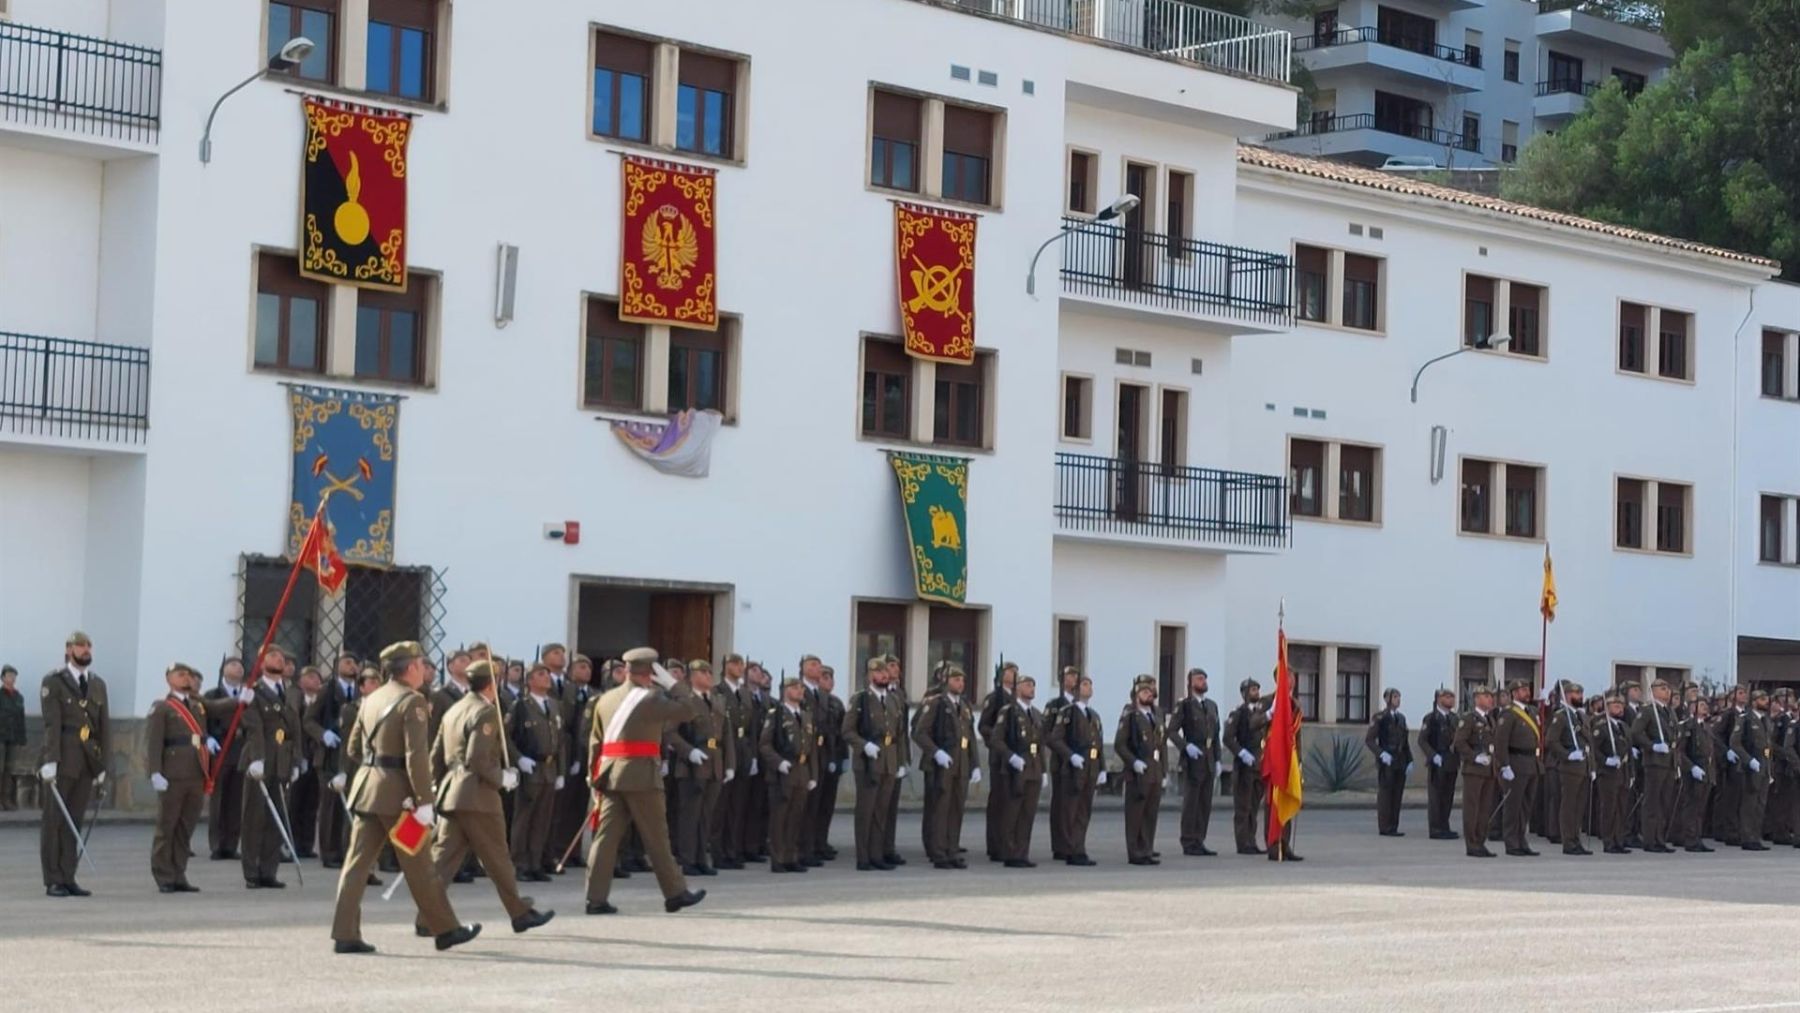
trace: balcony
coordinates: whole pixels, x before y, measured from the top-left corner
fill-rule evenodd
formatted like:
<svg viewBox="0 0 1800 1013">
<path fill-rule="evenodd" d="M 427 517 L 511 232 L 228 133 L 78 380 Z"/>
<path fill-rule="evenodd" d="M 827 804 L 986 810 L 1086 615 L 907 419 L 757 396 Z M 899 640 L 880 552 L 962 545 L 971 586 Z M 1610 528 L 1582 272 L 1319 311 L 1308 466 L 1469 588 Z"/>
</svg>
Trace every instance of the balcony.
<svg viewBox="0 0 1800 1013">
<path fill-rule="evenodd" d="M 106 158 L 154 152 L 160 131 L 161 50 L 0 21 L 0 130 L 54 142 L 68 142 Z"/>
<path fill-rule="evenodd" d="M 1203 551 L 1273 553 L 1289 546 L 1291 529 L 1285 480 L 1277 476 L 1167 465 L 1061 452 L 1057 454 L 1057 497 L 1055 503 L 1059 537 L 1187 548 Z"/>
<path fill-rule="evenodd" d="M 1540 38 L 1564 41 L 1578 39 L 1629 57 L 1640 59 L 1647 54 L 1665 63 L 1673 61 L 1673 51 L 1661 33 L 1661 24 L 1654 12 L 1654 5 L 1626 0 L 1539 0 L 1534 30 Z"/>
<path fill-rule="evenodd" d="M 1281 150 L 1313 156 L 1341 158 L 1362 164 L 1378 166 L 1388 157 L 1431 158 L 1434 164 L 1447 168 L 1473 168 L 1490 166 L 1492 162 L 1481 154 L 1479 137 L 1468 137 L 1459 133 L 1368 113 L 1346 114 L 1318 113 L 1295 129 L 1266 136 L 1263 143 Z"/>
<path fill-rule="evenodd" d="M 1290 281 L 1291 263 L 1286 255 L 1224 245 L 1084 219 L 1064 218 L 1062 278 L 1064 297 L 1127 313 L 1200 318 L 1231 334 L 1276 333 L 1291 327 Z"/>
<path fill-rule="evenodd" d="M 1352 27 L 1300 36 L 1294 40 L 1294 51 L 1304 54 L 1301 59 L 1320 82 L 1355 70 L 1379 80 L 1415 85 L 1422 83 L 1464 94 L 1483 88 L 1480 51 L 1458 49 L 1380 31 L 1371 27 Z"/>
<path fill-rule="evenodd" d="M 1538 82 L 1534 101 L 1534 116 L 1539 120 L 1558 121 L 1569 119 L 1581 112 L 1589 99 L 1603 87 L 1601 83 L 1589 81 L 1565 80 L 1553 80 Z"/>
<path fill-rule="evenodd" d="M 1175 0 L 921 0 L 928 3 L 999 18 L 1080 38 L 1088 38 L 1241 76 L 1283 84 L 1288 83 L 1292 34 L 1234 15 Z"/>
<path fill-rule="evenodd" d="M 148 409 L 150 353 L 148 348 L 0 332 L 0 440 L 10 433 L 29 438 L 22 442 L 67 446 L 143 444 L 149 424 Z"/>
</svg>

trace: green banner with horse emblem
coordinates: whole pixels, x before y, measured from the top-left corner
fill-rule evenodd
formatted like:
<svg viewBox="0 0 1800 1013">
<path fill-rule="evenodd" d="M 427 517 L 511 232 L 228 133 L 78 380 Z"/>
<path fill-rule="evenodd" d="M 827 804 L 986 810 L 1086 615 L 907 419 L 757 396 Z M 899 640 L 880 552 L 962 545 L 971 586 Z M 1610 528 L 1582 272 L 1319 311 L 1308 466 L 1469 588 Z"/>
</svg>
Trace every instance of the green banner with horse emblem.
<svg viewBox="0 0 1800 1013">
<path fill-rule="evenodd" d="M 917 596 L 924 600 L 961 606 L 966 599 L 967 555 L 965 538 L 968 460 L 892 451 L 887 454 L 897 477 L 908 538 Z"/>
</svg>

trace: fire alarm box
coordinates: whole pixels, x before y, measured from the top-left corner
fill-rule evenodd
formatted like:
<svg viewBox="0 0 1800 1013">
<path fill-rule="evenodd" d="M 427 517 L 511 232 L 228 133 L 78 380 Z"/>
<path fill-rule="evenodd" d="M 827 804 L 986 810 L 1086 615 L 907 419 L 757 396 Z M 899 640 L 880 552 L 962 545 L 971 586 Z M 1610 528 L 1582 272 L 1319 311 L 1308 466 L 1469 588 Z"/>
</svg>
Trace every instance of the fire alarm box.
<svg viewBox="0 0 1800 1013">
<path fill-rule="evenodd" d="M 566 545 L 575 545 L 580 543 L 580 522 L 571 520 L 565 522 L 564 529 L 564 538 L 563 540 Z"/>
</svg>

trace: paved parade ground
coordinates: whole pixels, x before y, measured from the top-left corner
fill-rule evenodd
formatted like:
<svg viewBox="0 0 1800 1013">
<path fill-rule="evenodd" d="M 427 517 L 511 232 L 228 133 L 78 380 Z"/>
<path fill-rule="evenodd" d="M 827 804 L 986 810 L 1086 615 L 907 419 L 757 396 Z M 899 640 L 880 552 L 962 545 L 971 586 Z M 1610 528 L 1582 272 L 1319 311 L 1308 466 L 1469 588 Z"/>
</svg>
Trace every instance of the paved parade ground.
<svg viewBox="0 0 1800 1013">
<path fill-rule="evenodd" d="M 1374 837 L 1372 812 L 1306 813 L 1295 846 L 1306 862 L 1281 868 L 1252 857 L 1183 858 L 1168 833 L 1160 868 L 1126 866 L 1117 809 L 1095 814 L 1096 868 L 1004 870 L 973 854 L 969 872 L 934 872 L 908 847 L 911 864 L 893 873 L 854 873 L 844 858 L 805 875 L 772 876 L 762 867 L 696 882 L 711 892 L 699 909 L 664 915 L 651 877 L 637 874 L 613 891 L 621 916 L 584 917 L 575 871 L 535 893 L 559 914 L 549 927 L 513 936 L 486 881 L 451 890 L 460 917 L 487 925 L 477 941 L 443 956 L 410 933 L 412 909 L 403 892 L 386 906 L 370 891 L 364 934 L 381 952 L 371 957 L 334 957 L 327 931 L 334 879 L 310 862 L 304 890 L 286 866 L 287 891 L 245 892 L 235 863 L 195 860 L 192 878 L 203 894 L 159 896 L 145 868 L 149 827 L 127 824 L 97 828 L 96 868 L 80 877 L 93 899 L 49 900 L 38 883 L 36 828 L 0 827 L 1 1009 L 512 1009 L 550 1005 L 643 1010 L 1238 1010 L 1800 1010 L 1800 983 L 1778 963 L 1788 941 L 1800 936 L 1800 850 L 1566 858 L 1539 843 L 1542 858 L 1466 859 L 1460 841 L 1428 841 L 1412 811 L 1404 839 Z M 979 852 L 983 826 L 973 812 L 963 838 Z M 902 841 L 918 841 L 917 816 L 902 816 Z"/>
</svg>

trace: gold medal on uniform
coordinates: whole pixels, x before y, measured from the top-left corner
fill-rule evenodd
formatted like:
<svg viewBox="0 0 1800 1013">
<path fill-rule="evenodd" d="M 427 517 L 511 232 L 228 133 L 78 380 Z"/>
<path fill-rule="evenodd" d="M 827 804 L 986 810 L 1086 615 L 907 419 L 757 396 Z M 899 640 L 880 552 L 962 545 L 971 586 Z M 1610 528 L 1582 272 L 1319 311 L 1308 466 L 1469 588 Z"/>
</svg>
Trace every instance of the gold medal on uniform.
<svg viewBox="0 0 1800 1013">
<path fill-rule="evenodd" d="M 960 747 L 963 750 L 967 750 L 969 743 L 968 737 L 962 737 Z"/>
<path fill-rule="evenodd" d="M 717 748 L 717 742 L 716 738 L 709 738 L 705 747 L 709 750 L 713 750 Z"/>
<path fill-rule="evenodd" d="M 883 746 L 891 746 L 893 743 L 893 738 L 892 734 L 885 734 L 884 739 Z"/>
<path fill-rule="evenodd" d="M 1098 756 L 1098 748 L 1091 748 L 1089 754 L 1089 760 L 1097 760 Z"/>
<path fill-rule="evenodd" d="M 1152 752 L 1152 761 L 1160 763 L 1160 749 Z"/>
<path fill-rule="evenodd" d="M 79 740 L 84 743 L 90 740 L 91 731 L 89 727 L 84 725 L 79 732 Z"/>
<path fill-rule="evenodd" d="M 278 746 L 284 743 L 285 739 L 285 730 L 281 728 L 277 728 L 274 733 L 274 741 Z"/>
<path fill-rule="evenodd" d="M 1038 754 L 1038 744 L 1032 743 L 1029 748 L 1030 755 L 1035 756 Z"/>
<path fill-rule="evenodd" d="M 817 737 L 817 746 L 823 746 L 825 743 L 825 739 L 823 735 Z"/>
</svg>

